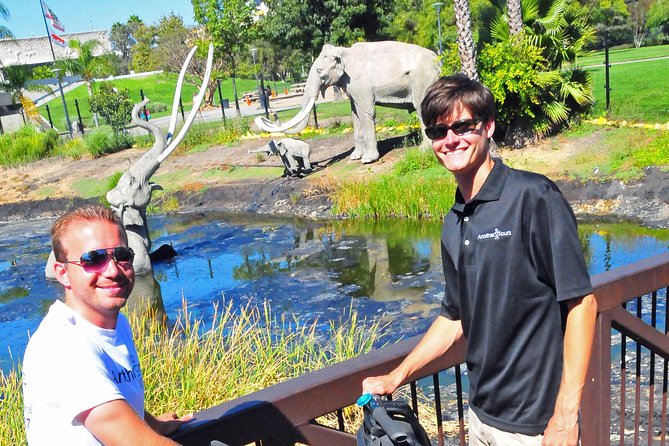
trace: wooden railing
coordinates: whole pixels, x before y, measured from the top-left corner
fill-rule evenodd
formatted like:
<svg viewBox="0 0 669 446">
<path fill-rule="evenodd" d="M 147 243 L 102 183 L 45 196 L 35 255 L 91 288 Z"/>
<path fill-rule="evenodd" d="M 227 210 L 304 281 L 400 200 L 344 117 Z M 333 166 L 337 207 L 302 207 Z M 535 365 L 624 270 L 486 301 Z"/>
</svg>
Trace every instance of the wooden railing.
<svg viewBox="0 0 669 446">
<path fill-rule="evenodd" d="M 582 445 L 639 444 L 644 438 L 648 444 L 667 444 L 667 361 L 669 357 L 669 338 L 667 334 L 667 288 L 669 284 L 669 252 L 595 276 L 593 282 L 599 309 L 596 338 L 582 408 Z M 266 446 L 303 444 L 312 445 L 356 445 L 354 432 L 346 432 L 343 410 L 354 402 L 361 392 L 361 382 L 364 377 L 386 373 L 398 365 L 420 340 L 416 337 L 370 353 L 270 387 L 197 413 L 194 421 L 180 430 L 173 438 L 184 445 L 208 445 L 214 439 L 231 446 L 253 444 Z M 431 383 L 426 386 L 421 380 L 420 391 L 432 396 L 437 444 L 465 444 L 465 429 L 460 365 L 464 360 L 466 345 L 460 341 L 445 355 L 429 364 L 408 380 L 405 393 L 417 411 L 418 403 L 416 380 L 431 377 Z M 446 369 L 455 375 L 455 397 L 446 401 L 455 408 L 445 413 L 457 431 L 447 435 L 444 428 L 443 394 L 448 393 L 440 382 Z M 336 427 L 329 427 L 315 421 L 325 414 L 334 414 Z M 634 374 L 626 373 L 631 360 L 634 364 Z M 664 322 L 657 320 L 658 313 L 663 313 Z"/>
</svg>

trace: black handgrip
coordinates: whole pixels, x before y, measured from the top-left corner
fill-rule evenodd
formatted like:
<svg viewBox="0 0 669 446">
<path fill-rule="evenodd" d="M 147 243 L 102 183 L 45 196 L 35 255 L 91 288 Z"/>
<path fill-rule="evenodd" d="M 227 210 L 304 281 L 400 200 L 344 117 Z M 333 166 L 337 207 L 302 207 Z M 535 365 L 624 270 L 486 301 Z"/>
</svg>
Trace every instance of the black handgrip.
<svg viewBox="0 0 669 446">
<path fill-rule="evenodd" d="M 408 439 L 406 433 L 402 431 L 402 427 L 388 415 L 387 411 L 380 404 L 372 410 L 371 414 L 374 419 L 381 427 L 392 441 L 400 443 L 404 442 Z"/>
</svg>

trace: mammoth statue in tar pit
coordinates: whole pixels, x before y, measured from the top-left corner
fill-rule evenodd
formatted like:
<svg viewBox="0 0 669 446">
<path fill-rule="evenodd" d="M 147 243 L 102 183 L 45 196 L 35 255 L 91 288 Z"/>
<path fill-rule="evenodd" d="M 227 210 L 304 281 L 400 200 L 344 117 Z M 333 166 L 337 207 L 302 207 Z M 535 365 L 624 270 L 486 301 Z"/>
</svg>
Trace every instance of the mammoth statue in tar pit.
<svg viewBox="0 0 669 446">
<path fill-rule="evenodd" d="M 355 140 L 355 149 L 350 159 L 371 163 L 379 158 L 375 129 L 375 104 L 418 112 L 420 120 L 420 105 L 427 88 L 438 79 L 440 70 L 436 54 L 428 49 L 415 45 L 392 41 L 384 42 L 359 42 L 349 48 L 324 45 L 319 56 L 312 65 L 306 84 L 302 109 L 294 118 L 283 124 L 276 124 L 263 117 L 256 118 L 255 123 L 262 130 L 272 132 L 298 133 L 306 126 L 310 112 L 320 92 L 324 95 L 326 89 L 331 86 L 337 86 L 349 97 L 351 105 Z"/>
</svg>

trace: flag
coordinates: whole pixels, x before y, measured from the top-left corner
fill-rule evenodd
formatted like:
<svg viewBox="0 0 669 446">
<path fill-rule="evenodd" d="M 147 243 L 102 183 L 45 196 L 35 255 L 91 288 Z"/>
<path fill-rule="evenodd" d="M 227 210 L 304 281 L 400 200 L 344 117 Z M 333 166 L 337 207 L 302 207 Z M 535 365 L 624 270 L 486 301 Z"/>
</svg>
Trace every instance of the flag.
<svg viewBox="0 0 669 446">
<path fill-rule="evenodd" d="M 44 0 L 41 0 L 46 18 L 51 21 L 51 26 L 57 30 L 63 32 L 65 31 L 64 27 L 52 9 L 48 7 L 48 6 Z"/>
<path fill-rule="evenodd" d="M 65 32 L 65 28 L 57 16 L 52 9 L 48 6 L 44 0 L 41 0 L 41 2 L 45 17 L 48 19 L 47 26 L 48 33 L 50 38 L 52 42 L 62 47 L 66 47 L 65 41 L 62 36 L 59 35 L 57 31 Z"/>
</svg>

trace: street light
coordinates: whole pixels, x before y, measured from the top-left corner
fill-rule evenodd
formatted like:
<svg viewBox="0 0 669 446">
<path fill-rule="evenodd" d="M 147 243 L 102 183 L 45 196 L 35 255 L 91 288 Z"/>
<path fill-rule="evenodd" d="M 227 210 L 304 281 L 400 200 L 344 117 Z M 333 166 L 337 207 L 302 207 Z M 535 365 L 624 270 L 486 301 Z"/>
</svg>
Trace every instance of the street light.
<svg viewBox="0 0 669 446">
<path fill-rule="evenodd" d="M 265 114 L 267 119 L 269 119 L 269 114 L 268 107 L 269 97 L 266 96 L 265 92 L 264 83 L 262 75 L 262 72 L 260 72 L 260 84 L 258 78 L 259 78 L 257 69 L 255 71 L 256 61 L 256 57 L 259 50 L 253 46 L 250 50 L 252 57 L 253 61 L 257 87 L 258 91 L 258 98 L 265 110 Z"/>
<path fill-rule="evenodd" d="M 71 140 L 73 137 L 73 133 L 71 124 L 67 107 L 63 91 L 62 84 L 60 78 L 60 74 L 61 68 L 52 68 L 51 72 L 52 71 L 57 80 L 58 85 L 62 101 L 62 103 L 67 124 L 70 138 Z"/>
<path fill-rule="evenodd" d="M 445 4 L 441 2 L 437 2 L 433 4 L 433 7 L 437 10 L 438 32 L 438 43 L 439 53 L 437 54 L 441 55 L 442 51 L 442 41 L 441 28 L 440 15 L 442 7 Z"/>
</svg>

